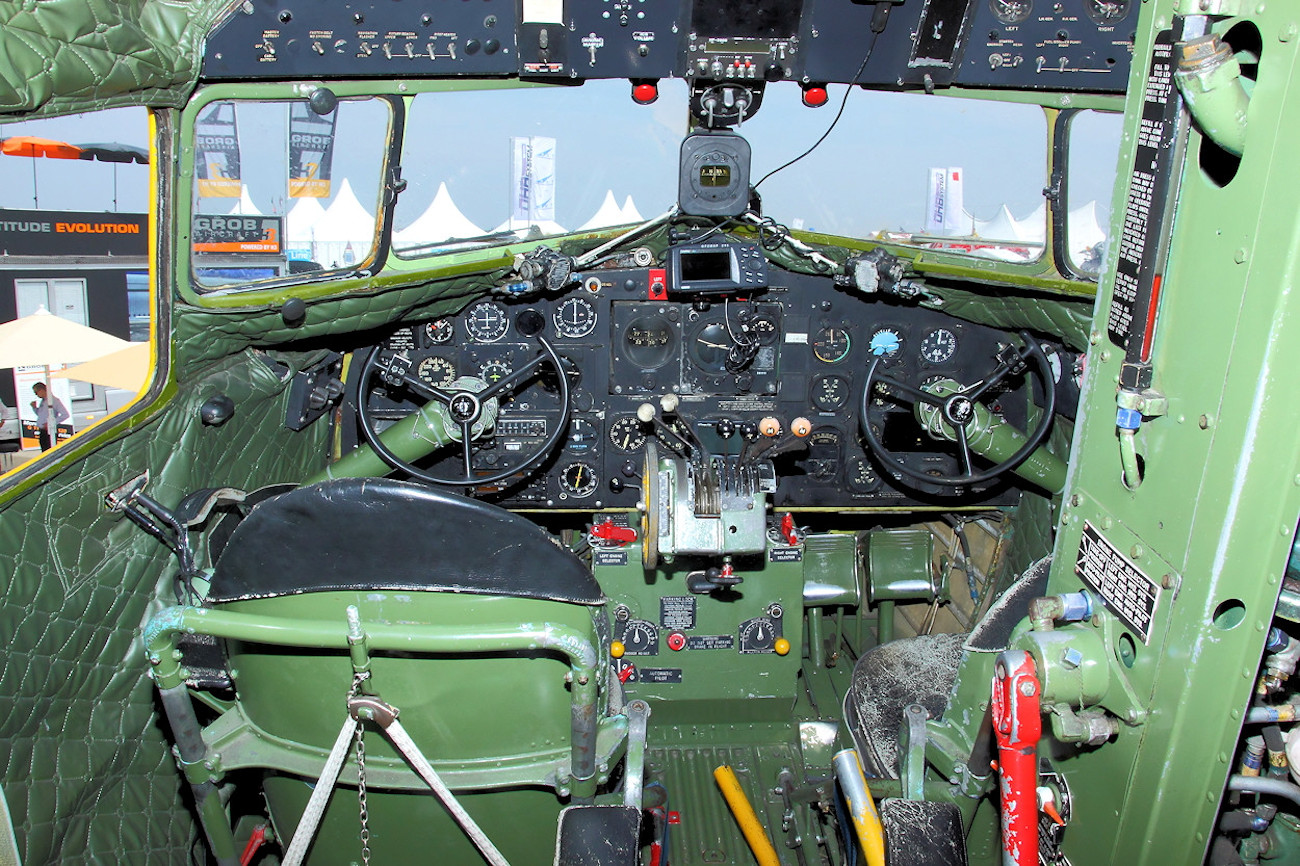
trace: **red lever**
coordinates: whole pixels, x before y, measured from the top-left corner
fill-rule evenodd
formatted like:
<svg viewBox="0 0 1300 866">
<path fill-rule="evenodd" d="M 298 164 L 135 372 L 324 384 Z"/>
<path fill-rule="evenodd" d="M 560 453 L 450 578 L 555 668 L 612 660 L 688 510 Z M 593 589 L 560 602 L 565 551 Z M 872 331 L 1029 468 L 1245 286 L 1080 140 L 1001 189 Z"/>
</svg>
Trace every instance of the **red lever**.
<svg viewBox="0 0 1300 866">
<path fill-rule="evenodd" d="M 1000 790 L 1004 863 L 1019 866 L 1036 866 L 1038 859 L 1037 745 L 1042 731 L 1040 700 L 1041 687 L 1032 658 L 1023 650 L 1008 650 L 998 656 L 992 688 L 992 719 L 999 752 L 998 769 L 1002 778 Z"/>
<path fill-rule="evenodd" d="M 601 523 L 594 526 L 591 531 L 592 536 L 611 543 L 622 545 L 636 540 L 636 531 L 632 528 L 615 525 L 612 520 L 608 518 Z"/>
<path fill-rule="evenodd" d="M 781 523 L 781 532 L 789 544 L 793 546 L 799 544 L 799 539 L 795 527 L 794 519 L 792 513 L 787 512 L 782 518 Z"/>
</svg>

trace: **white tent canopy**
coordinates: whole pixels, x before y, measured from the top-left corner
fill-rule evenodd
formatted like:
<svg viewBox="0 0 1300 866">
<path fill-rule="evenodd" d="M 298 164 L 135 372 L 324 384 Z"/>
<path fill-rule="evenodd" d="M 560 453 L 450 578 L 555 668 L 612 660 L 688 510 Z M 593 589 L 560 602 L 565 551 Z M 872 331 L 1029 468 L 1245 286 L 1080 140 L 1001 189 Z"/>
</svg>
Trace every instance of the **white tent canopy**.
<svg viewBox="0 0 1300 866">
<path fill-rule="evenodd" d="M 612 190 L 607 190 L 606 195 L 600 207 L 586 223 L 579 227 L 578 231 L 586 231 L 595 230 L 622 224 L 627 222 L 622 209 L 618 206 Z"/>
<path fill-rule="evenodd" d="M 235 215 L 261 215 L 262 211 L 253 203 L 247 185 L 241 183 L 240 190 L 240 195 L 239 199 L 228 213 Z"/>
<path fill-rule="evenodd" d="M 320 203 L 320 199 L 313 197 L 304 197 L 298 199 L 286 216 L 286 240 L 289 246 L 297 246 L 302 247 L 309 246 L 314 239 L 313 229 L 315 224 L 324 216 L 325 210 Z"/>
<path fill-rule="evenodd" d="M 622 206 L 622 223 L 640 223 L 645 221 L 643 217 L 634 204 L 632 196 L 629 194 L 626 198 Z"/>
<path fill-rule="evenodd" d="M 375 217 L 362 206 L 352 189 L 349 180 L 345 178 L 341 182 L 333 201 L 311 228 L 313 239 L 313 259 L 327 268 L 349 265 L 366 257 L 371 250 L 375 229 Z"/>
<path fill-rule="evenodd" d="M 409 225 L 393 234 L 395 245 L 399 247 L 410 247 L 435 243 L 450 239 L 479 237 L 485 234 L 484 230 L 468 219 L 454 203 L 445 183 L 440 183 L 437 193 L 426 210 Z"/>
</svg>

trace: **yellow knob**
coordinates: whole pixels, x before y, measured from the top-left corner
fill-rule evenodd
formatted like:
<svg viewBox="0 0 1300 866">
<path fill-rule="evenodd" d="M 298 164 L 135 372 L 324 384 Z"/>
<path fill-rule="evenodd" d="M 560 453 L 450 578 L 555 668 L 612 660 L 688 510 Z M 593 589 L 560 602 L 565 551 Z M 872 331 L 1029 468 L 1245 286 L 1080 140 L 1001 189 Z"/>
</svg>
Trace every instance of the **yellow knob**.
<svg viewBox="0 0 1300 866">
<path fill-rule="evenodd" d="M 779 420 L 773 417 L 769 416 L 763 418 L 759 423 L 759 430 L 762 435 L 769 438 L 778 436 L 781 432 L 781 425 Z"/>
<path fill-rule="evenodd" d="M 789 640 L 783 637 L 776 639 L 773 646 L 774 650 L 777 655 L 784 656 L 790 652 L 791 644 Z"/>
<path fill-rule="evenodd" d="M 791 431 L 797 438 L 803 438 L 809 435 L 812 429 L 812 423 L 806 418 L 801 416 L 794 419 L 791 423 Z"/>
<path fill-rule="evenodd" d="M 621 641 L 615 640 L 611 642 L 610 649 L 610 653 L 611 657 L 618 659 L 623 657 L 625 653 L 625 644 Z"/>
</svg>

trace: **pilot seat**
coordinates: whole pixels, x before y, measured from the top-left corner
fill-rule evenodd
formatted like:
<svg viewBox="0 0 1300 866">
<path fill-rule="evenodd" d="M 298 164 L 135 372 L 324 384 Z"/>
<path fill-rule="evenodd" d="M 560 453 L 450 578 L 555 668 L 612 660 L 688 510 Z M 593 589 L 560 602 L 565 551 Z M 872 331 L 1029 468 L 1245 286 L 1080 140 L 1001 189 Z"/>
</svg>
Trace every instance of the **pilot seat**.
<svg viewBox="0 0 1300 866">
<path fill-rule="evenodd" d="M 375 863 L 409 862 L 427 854 L 440 863 L 551 863 L 556 852 L 538 849 L 537 840 L 555 838 L 562 810 L 581 813 L 562 823 L 623 838 L 622 850 L 636 852 L 641 765 L 628 766 L 626 798 L 606 790 L 628 745 L 628 718 L 618 684 L 602 680 L 609 637 L 601 588 L 578 557 L 529 521 L 489 504 L 410 483 L 383 479 L 342 479 L 295 489 L 259 503 L 235 529 L 219 555 L 203 606 L 166 608 L 145 629 L 146 650 L 177 745 L 178 762 L 194 790 L 202 823 L 219 862 L 240 862 L 218 787 L 255 778 L 288 863 L 303 855 L 310 864 L 361 863 L 363 844 Z M 222 640 L 233 694 L 194 692 L 177 644 L 195 633 Z M 643 717 L 633 751 L 638 763 L 645 750 Z M 560 836 L 558 849 L 582 851 L 581 841 Z M 302 824 L 304 840 L 291 842 Z"/>
</svg>

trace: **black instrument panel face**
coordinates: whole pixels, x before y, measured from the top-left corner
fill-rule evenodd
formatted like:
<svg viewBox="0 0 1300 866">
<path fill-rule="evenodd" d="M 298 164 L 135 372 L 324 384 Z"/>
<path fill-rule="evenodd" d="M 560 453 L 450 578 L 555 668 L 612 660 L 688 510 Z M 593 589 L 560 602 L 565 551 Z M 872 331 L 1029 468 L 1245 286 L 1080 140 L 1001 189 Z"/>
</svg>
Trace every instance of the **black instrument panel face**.
<svg viewBox="0 0 1300 866">
<path fill-rule="evenodd" d="M 846 294 L 826 279 L 772 271 L 773 287 L 749 297 L 650 300 L 650 269 L 590 271 L 584 286 L 555 297 L 522 301 L 494 298 L 477 300 L 457 315 L 398 330 L 385 344 L 408 355 L 419 378 L 443 388 L 465 375 L 495 383 L 538 354 L 537 344 L 520 335 L 519 322 L 545 323 L 541 332 L 570 366 L 571 416 L 562 449 L 516 484 L 478 492 L 504 506 L 586 509 L 634 506 L 639 498 L 645 443 L 656 436 L 655 426 L 638 419 L 638 409 L 669 394 L 678 401 L 677 416 L 713 454 L 738 454 L 749 437 L 755 448 L 770 431 L 790 439 L 791 447 L 773 459 L 779 484 L 772 503 L 776 508 L 904 508 L 934 503 L 999 504 L 1015 496 L 1006 486 L 955 498 L 938 486 L 921 492 L 894 484 L 864 447 L 859 425 L 865 371 L 875 351 L 885 351 L 884 372 L 897 380 L 920 383 L 944 376 L 966 384 L 994 369 L 996 352 L 1012 340 L 1006 334 L 925 309 Z M 538 448 L 560 417 L 553 384 L 544 380 L 502 404 L 494 434 L 474 443 L 473 468 L 482 475 L 499 472 Z M 869 413 L 885 444 L 913 468 L 943 476 L 960 474 L 956 457 L 921 433 L 908 406 L 876 397 Z M 377 418 L 397 420 L 417 407 L 380 391 L 371 395 L 372 412 Z M 461 459 L 459 445 L 441 450 L 425 468 L 451 475 Z M 1024 407 L 1001 406 L 1009 422 L 1024 428 Z"/>
<path fill-rule="evenodd" d="M 210 80 L 512 76 L 542 80 L 695 78 L 699 79 L 859 83 L 889 87 L 959 84 L 969 86 L 1122 92 L 1126 86 L 1139 3 L 1135 0 L 927 0 L 899 5 L 818 0 L 573 0 L 541 6 L 520 0 L 424 0 L 396 3 L 391 0 L 262 0 L 238 5 L 204 46 L 203 78 Z"/>
<path fill-rule="evenodd" d="M 491 75 L 507 75 L 516 71 L 517 0 L 468 0 L 397 3 L 385 0 L 335 2 L 331 0 L 260 0 L 240 5 L 207 41 L 202 75 L 208 79 L 257 78 L 261 79 Z"/>
</svg>

